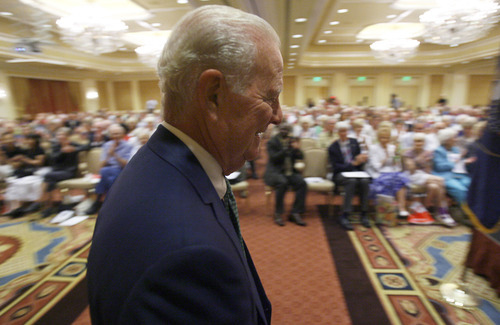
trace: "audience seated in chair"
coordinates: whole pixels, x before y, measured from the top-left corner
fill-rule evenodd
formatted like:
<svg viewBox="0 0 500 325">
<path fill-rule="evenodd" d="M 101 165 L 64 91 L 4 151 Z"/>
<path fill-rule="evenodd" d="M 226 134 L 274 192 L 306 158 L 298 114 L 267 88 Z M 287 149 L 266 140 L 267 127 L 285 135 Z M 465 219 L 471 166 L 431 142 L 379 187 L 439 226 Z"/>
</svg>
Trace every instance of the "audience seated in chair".
<svg viewBox="0 0 500 325">
<path fill-rule="evenodd" d="M 75 177 L 78 169 L 78 155 L 80 151 L 88 149 L 87 146 L 82 147 L 75 143 L 70 142 L 71 129 L 66 127 L 61 127 L 56 132 L 55 142 L 52 145 L 51 152 L 48 157 L 49 165 L 52 169 L 52 170 L 44 175 L 44 181 L 42 185 L 42 195 L 39 201 L 40 205 L 45 205 L 45 208 L 42 212 L 42 218 L 47 217 L 56 212 L 61 202 L 57 201 L 53 201 L 54 197 L 54 191 L 58 182 Z"/>
<path fill-rule="evenodd" d="M 362 224 L 366 227 L 370 227 L 370 223 L 368 217 L 369 197 L 369 178 L 358 178 L 346 177 L 341 173 L 345 172 L 360 171 L 364 170 L 364 166 L 368 159 L 367 153 L 363 153 L 356 139 L 347 137 L 349 125 L 346 121 L 337 123 L 337 128 L 339 139 L 332 144 L 328 149 L 330 162 L 333 169 L 333 181 L 336 186 L 343 186 L 345 194 L 344 196 L 342 213 L 340 217 L 340 222 L 343 227 L 348 230 L 352 230 L 353 228 L 348 218 L 352 212 L 352 199 L 356 191 L 359 192 L 361 203 L 361 218 Z"/>
<path fill-rule="evenodd" d="M 264 176 L 264 180 L 265 184 L 274 188 L 276 193 L 275 200 L 275 205 L 274 222 L 280 226 L 284 226 L 282 215 L 284 212 L 284 198 L 289 185 L 296 192 L 295 199 L 289 218 L 289 220 L 301 226 L 307 225 L 302 219 L 301 214 L 305 212 L 305 202 L 307 191 L 307 184 L 300 173 L 294 167 L 296 161 L 303 159 L 303 154 L 300 149 L 298 139 L 290 137 L 291 127 L 284 124 L 280 126 L 280 132 L 269 140 L 267 144 L 268 158 L 268 162 Z"/>
<path fill-rule="evenodd" d="M 120 124 L 112 124 L 109 128 L 109 133 L 111 140 L 105 143 L 103 146 L 101 157 L 101 168 L 100 172 L 101 178 L 95 189 L 96 197 L 94 203 L 86 212 L 88 215 L 97 213 L 101 206 L 105 195 L 109 190 L 116 179 L 127 163 L 131 156 L 133 147 L 124 140 L 125 130 Z"/>
<path fill-rule="evenodd" d="M 431 214 L 438 208 L 436 217 L 439 221 L 448 226 L 455 226 L 455 222 L 448 212 L 448 206 L 446 198 L 446 190 L 444 186 L 444 178 L 431 174 L 432 169 L 433 153 L 424 149 L 426 136 L 424 133 L 415 133 L 413 136 L 413 146 L 404 153 L 404 166 L 409 175 L 409 184 L 411 189 L 422 189 L 426 192 L 425 205 Z M 431 218 L 425 219 L 420 219 L 410 216 L 408 222 L 417 224 L 421 223 L 426 224 L 435 221 Z"/>
<path fill-rule="evenodd" d="M 472 157 L 465 159 L 466 152 L 461 150 L 455 145 L 457 136 L 457 131 L 451 128 L 447 128 L 439 131 L 438 136 L 441 146 L 436 149 L 434 153 L 433 166 L 433 174 L 444 178 L 447 193 L 458 203 L 462 203 L 466 201 L 468 189 L 470 185 L 470 178 L 467 174 L 465 166 L 466 162 L 476 159 Z"/>
<path fill-rule="evenodd" d="M 377 195 L 385 195 L 395 197 L 398 205 L 400 217 L 405 218 L 409 215 L 406 209 L 406 194 L 409 181 L 408 177 L 404 174 L 402 169 L 400 153 L 397 145 L 390 143 L 391 137 L 391 132 L 392 124 L 389 122 L 384 122 L 379 125 L 377 132 L 378 142 L 369 148 L 369 158 L 366 170 L 372 178 L 370 193 L 375 199 Z"/>
<path fill-rule="evenodd" d="M 5 194 L 5 199 L 11 210 L 5 214 L 15 218 L 39 209 L 38 201 L 40 197 L 41 193 L 43 178 L 42 176 L 35 175 L 35 172 L 42 167 L 45 161 L 45 154 L 40 145 L 40 136 L 37 134 L 27 134 L 26 141 L 27 148 L 22 150 L 18 155 L 11 158 L 11 163 L 14 170 L 12 177 L 7 178 L 7 186 Z"/>
</svg>

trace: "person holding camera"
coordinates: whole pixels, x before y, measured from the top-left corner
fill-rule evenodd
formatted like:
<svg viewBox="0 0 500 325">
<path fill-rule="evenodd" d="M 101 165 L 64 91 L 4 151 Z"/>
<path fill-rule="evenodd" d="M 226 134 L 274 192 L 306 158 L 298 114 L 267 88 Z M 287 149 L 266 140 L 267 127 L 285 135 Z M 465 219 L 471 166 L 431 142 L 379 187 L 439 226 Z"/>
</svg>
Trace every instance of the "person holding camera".
<svg viewBox="0 0 500 325">
<path fill-rule="evenodd" d="M 268 158 L 268 162 L 264 176 L 264 180 L 265 184 L 274 188 L 276 193 L 275 204 L 274 222 L 280 226 L 284 226 L 282 215 L 284 212 L 284 197 L 289 186 L 295 191 L 295 200 L 288 220 L 302 226 L 306 226 L 306 224 L 302 219 L 301 214 L 305 212 L 305 200 L 307 192 L 307 184 L 298 170 L 294 167 L 296 162 L 303 159 L 303 153 L 300 149 L 300 143 L 298 139 L 290 136 L 292 129 L 290 125 L 282 124 L 279 129 L 279 133 L 270 139 L 267 144 Z"/>
</svg>

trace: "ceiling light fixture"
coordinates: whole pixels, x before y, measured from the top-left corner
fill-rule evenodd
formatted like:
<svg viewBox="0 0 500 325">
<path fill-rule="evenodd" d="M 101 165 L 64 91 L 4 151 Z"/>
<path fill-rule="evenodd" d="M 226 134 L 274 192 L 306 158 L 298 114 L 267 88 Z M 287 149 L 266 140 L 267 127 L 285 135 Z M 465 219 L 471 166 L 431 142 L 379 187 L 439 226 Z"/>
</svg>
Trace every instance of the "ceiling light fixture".
<svg viewBox="0 0 500 325">
<path fill-rule="evenodd" d="M 326 40 L 322 39 L 317 41 L 319 42 L 317 43 L 326 43 Z"/>
<path fill-rule="evenodd" d="M 336 11 L 338 12 L 337 13 L 343 14 L 341 13 L 346 13 L 350 10 L 346 9 L 340 9 Z"/>
<path fill-rule="evenodd" d="M 341 22 L 337 21 L 333 21 L 328 24 L 334 26 L 332 25 L 337 25 Z"/>
<path fill-rule="evenodd" d="M 298 48 L 301 46 L 297 45 L 291 45 L 290 48 Z"/>
<path fill-rule="evenodd" d="M 296 38 L 301 38 L 304 36 L 300 34 L 294 34 L 296 35 L 292 35 L 292 38 L 298 39 Z"/>
<path fill-rule="evenodd" d="M 426 31 L 424 38 L 426 42 L 445 45 L 459 44 L 471 42 L 485 36 L 488 32 L 500 19 L 500 4 L 495 0 L 477 0 L 473 1 L 467 0 L 437 0 L 438 7 L 430 9 L 420 16 L 420 22 L 425 25 Z"/>
<path fill-rule="evenodd" d="M 307 18 L 298 18 L 294 20 L 296 21 L 294 22 L 300 23 L 308 21 L 307 20 Z"/>
<path fill-rule="evenodd" d="M 416 50 L 421 42 L 413 39 L 386 39 L 377 41 L 371 44 L 370 47 L 374 54 L 375 58 L 376 58 L 385 63 L 391 64 L 395 64 L 400 63 L 405 61 L 409 58 L 415 55 Z"/>
<path fill-rule="evenodd" d="M 97 55 L 104 53 L 114 52 L 124 44 L 121 38 L 128 27 L 123 21 L 113 18 L 98 6 L 91 4 L 80 8 L 71 15 L 62 17 L 56 21 L 62 35 L 61 39 L 76 49 L 85 52 Z"/>
</svg>

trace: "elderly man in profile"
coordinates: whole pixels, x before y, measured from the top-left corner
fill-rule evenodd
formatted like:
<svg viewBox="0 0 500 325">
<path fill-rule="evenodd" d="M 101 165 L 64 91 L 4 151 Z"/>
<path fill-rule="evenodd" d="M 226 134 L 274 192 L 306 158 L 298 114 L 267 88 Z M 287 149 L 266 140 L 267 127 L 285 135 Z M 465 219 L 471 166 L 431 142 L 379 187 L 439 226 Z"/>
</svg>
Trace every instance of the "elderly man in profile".
<svg viewBox="0 0 500 325">
<path fill-rule="evenodd" d="M 270 324 L 271 307 L 240 231 L 235 199 L 225 177 L 258 155 L 262 134 L 270 124 L 279 124 L 283 118 L 278 98 L 282 88 L 283 64 L 278 36 L 269 24 L 260 18 L 226 6 L 202 6 L 186 15 L 173 30 L 158 63 L 164 119 L 150 139 L 131 159 L 110 191 L 98 217 L 88 262 L 88 280 L 91 317 L 94 324 Z"/>
<path fill-rule="evenodd" d="M 125 134 L 125 128 L 119 124 L 112 124 L 108 129 L 108 133 L 111 140 L 106 142 L 103 146 L 100 161 L 101 165 L 100 174 L 101 178 L 95 189 L 96 198 L 92 206 L 85 213 L 90 215 L 97 213 L 101 206 L 105 196 L 118 176 L 126 165 L 132 154 L 133 147 L 131 144 L 124 140 Z"/>
</svg>

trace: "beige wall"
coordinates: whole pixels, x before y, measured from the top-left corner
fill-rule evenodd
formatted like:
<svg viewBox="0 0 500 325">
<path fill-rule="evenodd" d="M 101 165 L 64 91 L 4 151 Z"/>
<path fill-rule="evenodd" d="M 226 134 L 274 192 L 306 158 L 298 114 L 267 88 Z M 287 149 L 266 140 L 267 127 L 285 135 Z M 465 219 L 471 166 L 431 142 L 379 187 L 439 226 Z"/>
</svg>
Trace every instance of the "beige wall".
<svg viewBox="0 0 500 325">
<path fill-rule="evenodd" d="M 489 105 L 490 103 L 492 92 L 492 88 L 494 79 L 494 75 L 471 75 L 469 82 L 469 89 L 467 99 L 467 104 L 472 105 Z"/>
</svg>

